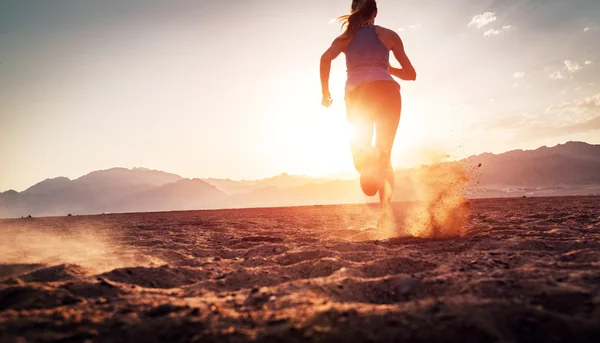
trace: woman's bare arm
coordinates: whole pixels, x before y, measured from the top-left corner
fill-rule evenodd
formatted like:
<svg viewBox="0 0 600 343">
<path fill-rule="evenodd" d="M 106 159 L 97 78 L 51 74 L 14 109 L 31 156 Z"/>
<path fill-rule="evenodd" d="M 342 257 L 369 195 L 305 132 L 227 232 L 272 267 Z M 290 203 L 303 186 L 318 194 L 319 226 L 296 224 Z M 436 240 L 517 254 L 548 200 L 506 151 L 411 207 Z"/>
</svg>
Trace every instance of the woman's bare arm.
<svg viewBox="0 0 600 343">
<path fill-rule="evenodd" d="M 391 74 L 403 80 L 407 80 L 412 81 L 416 80 L 416 71 L 406 53 L 404 48 L 404 44 L 398 34 L 393 31 L 390 31 L 393 33 L 392 38 L 392 46 L 391 50 L 395 57 L 401 65 L 402 69 L 395 68 L 391 69 L 395 72 Z"/>
<path fill-rule="evenodd" d="M 331 65 L 331 62 L 343 52 L 347 45 L 347 39 L 340 37 L 336 38 L 331 45 L 325 52 L 321 57 L 320 62 L 320 75 L 322 91 L 322 105 L 328 107 L 330 106 L 332 102 L 331 95 L 329 89 L 329 81 Z"/>
<path fill-rule="evenodd" d="M 403 42 L 398 34 L 392 30 L 380 27 L 378 27 L 378 34 L 384 43 L 391 51 L 400 64 L 402 68 L 395 68 L 390 66 L 389 69 L 390 74 L 403 80 L 416 81 L 416 72 L 412 64 L 405 51 Z"/>
<path fill-rule="evenodd" d="M 415 74 L 415 78 L 411 78 L 407 75 L 406 70 L 402 68 L 398 68 L 392 67 L 390 66 L 388 70 L 391 75 L 396 77 L 402 80 L 410 81 L 414 81 L 416 79 L 416 75 Z"/>
</svg>

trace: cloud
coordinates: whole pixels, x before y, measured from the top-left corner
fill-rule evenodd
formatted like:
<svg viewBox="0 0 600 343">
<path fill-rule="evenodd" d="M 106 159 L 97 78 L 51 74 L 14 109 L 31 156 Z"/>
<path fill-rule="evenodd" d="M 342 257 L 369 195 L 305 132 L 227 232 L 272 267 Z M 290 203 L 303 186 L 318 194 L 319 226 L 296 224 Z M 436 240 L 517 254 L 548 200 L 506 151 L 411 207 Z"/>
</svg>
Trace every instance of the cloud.
<svg viewBox="0 0 600 343">
<path fill-rule="evenodd" d="M 490 29 L 484 32 L 484 36 L 487 37 L 498 35 L 504 32 L 512 30 L 514 28 L 510 25 L 506 25 L 501 28 L 503 29 L 498 30 L 494 29 Z"/>
<path fill-rule="evenodd" d="M 478 30 L 479 29 L 497 20 L 495 13 L 491 12 L 485 12 L 485 13 L 474 16 L 471 21 L 467 26 L 468 27 L 476 26 Z"/>
<path fill-rule="evenodd" d="M 571 60 L 564 60 L 564 68 L 568 73 L 573 74 L 574 74 L 580 71 L 584 68 L 584 65 L 591 65 L 593 61 L 584 61 L 583 65 L 575 61 Z M 565 78 L 565 75 L 559 71 L 555 71 L 548 76 L 553 80 L 561 80 Z"/>
<path fill-rule="evenodd" d="M 410 25 L 409 24 L 408 29 L 413 30 L 421 28 L 421 24 L 419 23 L 415 23 L 417 24 Z M 400 27 L 396 30 L 399 32 L 403 32 L 408 30 L 403 27 Z"/>
<path fill-rule="evenodd" d="M 568 135 L 572 135 L 593 132 L 600 130 L 600 116 L 596 116 L 588 120 L 571 124 L 555 125 L 540 124 L 540 125 L 531 127 L 526 135 L 526 140 L 531 140 L 549 138 L 549 137 L 554 138 Z"/>
<path fill-rule="evenodd" d="M 515 72 L 513 75 L 514 78 L 516 78 L 520 79 L 524 77 L 525 75 L 525 73 L 523 72 Z"/>
<path fill-rule="evenodd" d="M 487 37 L 500 34 L 501 32 L 502 31 L 491 29 L 489 30 L 488 30 L 484 32 L 484 36 Z"/>
<path fill-rule="evenodd" d="M 529 141 L 551 137 L 558 137 L 562 136 L 596 131 L 600 130 L 600 93 L 596 95 L 573 101 L 561 103 L 548 107 L 542 115 L 538 115 L 527 113 L 523 113 L 520 115 L 515 115 L 482 120 L 473 123 L 469 130 L 496 131 L 500 130 L 504 132 L 511 131 L 515 133 L 515 137 L 522 137 L 522 141 Z"/>
<path fill-rule="evenodd" d="M 564 77 L 560 71 L 556 71 L 549 75 L 552 80 L 559 80 L 564 79 Z"/>
<path fill-rule="evenodd" d="M 599 117 L 600 117 L 600 93 L 598 94 L 570 102 L 565 102 L 548 107 L 545 113 L 548 116 L 559 126 L 561 125 L 578 124 L 586 123 Z"/>
<path fill-rule="evenodd" d="M 565 60 L 564 62 L 565 66 L 570 73 L 575 73 L 579 71 L 583 68 L 581 65 L 574 61 L 570 60 Z"/>
</svg>

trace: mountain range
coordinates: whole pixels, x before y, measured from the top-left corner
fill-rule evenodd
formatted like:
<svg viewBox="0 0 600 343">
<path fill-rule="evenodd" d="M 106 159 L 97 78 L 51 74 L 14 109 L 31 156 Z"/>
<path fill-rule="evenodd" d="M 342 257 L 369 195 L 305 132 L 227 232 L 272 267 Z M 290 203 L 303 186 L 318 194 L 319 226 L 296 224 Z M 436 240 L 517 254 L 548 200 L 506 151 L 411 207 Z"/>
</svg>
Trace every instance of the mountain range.
<svg viewBox="0 0 600 343">
<path fill-rule="evenodd" d="M 34 185 L 20 193 L 12 190 L 0 194 L 0 217 L 41 216 L 110 213 L 253 207 L 356 203 L 377 200 L 363 195 L 356 180 L 345 180 L 299 176 L 284 174 L 260 180 L 198 179 L 187 179 L 175 174 L 143 168 L 113 168 L 106 170 L 96 171 L 74 180 L 63 177 L 47 179 Z M 552 147 L 542 147 L 535 150 L 515 150 L 500 154 L 485 153 L 457 161 L 396 171 L 396 190 L 394 200 L 417 200 L 423 196 L 423 184 L 433 187 L 447 187 L 443 184 L 464 186 L 464 193 L 471 198 L 518 196 L 583 195 L 600 193 L 600 146 L 581 142 L 570 142 Z"/>
</svg>

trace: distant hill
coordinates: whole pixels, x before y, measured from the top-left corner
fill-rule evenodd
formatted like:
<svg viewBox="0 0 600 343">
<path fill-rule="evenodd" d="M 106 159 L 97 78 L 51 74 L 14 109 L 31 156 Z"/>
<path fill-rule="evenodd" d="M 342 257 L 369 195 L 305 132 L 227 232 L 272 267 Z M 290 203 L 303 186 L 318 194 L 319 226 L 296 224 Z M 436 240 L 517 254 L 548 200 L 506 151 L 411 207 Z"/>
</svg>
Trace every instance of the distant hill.
<svg viewBox="0 0 600 343">
<path fill-rule="evenodd" d="M 228 194 L 234 194 L 245 193 L 266 188 L 274 187 L 280 189 L 284 189 L 297 187 L 313 183 L 324 183 L 332 180 L 330 179 L 320 178 L 316 178 L 305 176 L 290 175 L 284 172 L 283 174 L 269 178 L 257 180 L 244 180 L 238 181 L 227 179 L 219 179 L 211 178 L 203 180 L 213 185 Z"/>
<path fill-rule="evenodd" d="M 131 169 L 121 168 L 112 168 L 112 169 L 96 171 L 81 177 L 75 181 L 80 184 L 86 184 L 101 187 L 107 185 L 141 184 L 147 184 L 155 186 L 160 186 L 169 183 L 181 180 L 183 178 L 178 175 L 161 171 L 146 169 L 148 168 L 135 168 Z"/>
<path fill-rule="evenodd" d="M 50 194 L 65 188 L 69 186 L 72 182 L 69 178 L 63 177 L 56 177 L 58 178 L 47 179 L 34 185 L 27 189 L 22 193 L 27 194 L 38 195 L 45 194 Z"/>
<path fill-rule="evenodd" d="M 362 193 L 355 180 L 331 180 L 326 182 L 308 183 L 299 186 L 282 189 L 272 186 L 258 189 L 250 192 L 237 194 L 230 196 L 230 204 L 234 207 L 253 207 L 276 206 L 291 206 L 321 204 L 330 204 L 353 203 L 368 201 L 373 201 L 373 198 L 368 198 Z"/>
<path fill-rule="evenodd" d="M 153 188 L 137 193 L 131 194 L 113 202 L 107 202 L 104 207 L 106 212 L 142 212 L 172 210 L 187 210 L 213 208 L 217 208 L 227 198 L 226 194 L 215 187 L 199 179 L 183 179 L 178 181 Z"/>
<path fill-rule="evenodd" d="M 185 179 L 178 175 L 144 168 L 113 168 L 106 170 L 96 171 L 73 180 L 63 177 L 44 180 L 22 192 L 8 191 L 0 194 L 0 217 L 41 216 L 74 214 L 91 214 L 107 212 L 136 212 L 203 209 L 231 207 L 248 207 L 354 203 L 358 202 L 377 201 L 376 197 L 368 198 L 363 195 L 356 180 L 339 180 L 284 174 L 260 180 L 196 179 Z M 431 166 L 398 170 L 396 174 L 397 191 L 393 200 L 407 200 L 418 199 L 423 196 L 423 184 L 450 183 L 463 175 L 470 180 L 464 191 L 470 197 L 538 196 L 600 193 L 600 146 L 579 142 L 569 142 L 552 147 L 543 147 L 533 150 L 515 150 L 500 154 L 484 153 L 458 161 L 437 165 L 458 166 L 447 170 L 462 170 L 461 175 L 448 174 L 437 167 L 437 173 L 430 173 Z"/>
<path fill-rule="evenodd" d="M 564 185 L 576 186 L 583 185 L 600 184 L 600 145 L 593 145 L 577 142 L 571 142 L 551 148 L 543 147 L 534 150 L 526 151 L 520 150 L 510 151 L 499 155 L 485 154 L 470 157 L 465 160 L 466 163 L 473 165 L 480 163 L 483 164 L 475 177 L 482 185 L 494 185 L 540 187 L 546 187 Z"/>
<path fill-rule="evenodd" d="M 47 179 L 31 187 L 20 193 L 0 193 L 0 217 L 16 217 L 29 215 L 44 216 L 56 215 L 98 213 L 103 212 L 107 205 L 122 197 L 133 196 L 160 186 L 182 180 L 182 176 L 144 168 L 127 169 L 123 168 L 113 168 L 107 170 L 95 171 L 74 180 L 63 177 Z"/>
</svg>

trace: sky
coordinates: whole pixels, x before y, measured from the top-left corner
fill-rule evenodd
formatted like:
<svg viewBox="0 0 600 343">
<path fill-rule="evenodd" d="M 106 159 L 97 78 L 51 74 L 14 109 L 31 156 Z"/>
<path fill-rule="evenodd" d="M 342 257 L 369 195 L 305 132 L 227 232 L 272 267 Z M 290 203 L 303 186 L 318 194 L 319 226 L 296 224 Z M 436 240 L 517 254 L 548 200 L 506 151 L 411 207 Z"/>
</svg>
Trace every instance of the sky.
<svg viewBox="0 0 600 343">
<path fill-rule="evenodd" d="M 217 1 L 105 0 L 0 0 L 0 192 L 11 188 L 20 191 L 46 178 L 65 176 L 74 179 L 97 169 L 143 167 L 176 173 L 184 177 L 254 179 L 285 173 L 317 176 L 340 175 L 353 172 L 343 98 L 345 63 L 343 54 L 333 62 L 330 82 L 334 103 L 329 109 L 320 106 L 319 58 L 340 32 L 340 25 L 331 20 L 348 12 L 351 0 L 221 0 Z M 395 167 L 407 167 L 423 163 L 437 154 L 460 158 L 474 154 L 551 146 L 571 140 L 600 144 L 600 21 L 600 0 L 423 0 L 419 1 L 379 0 L 377 24 L 398 31 L 418 75 L 416 82 L 402 82 L 403 110 L 392 157 Z"/>
</svg>

